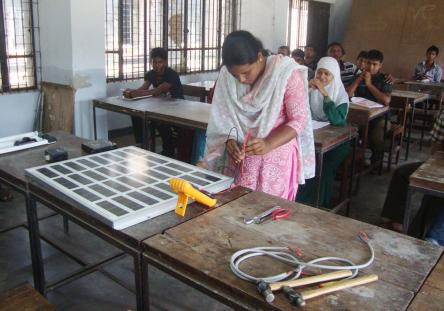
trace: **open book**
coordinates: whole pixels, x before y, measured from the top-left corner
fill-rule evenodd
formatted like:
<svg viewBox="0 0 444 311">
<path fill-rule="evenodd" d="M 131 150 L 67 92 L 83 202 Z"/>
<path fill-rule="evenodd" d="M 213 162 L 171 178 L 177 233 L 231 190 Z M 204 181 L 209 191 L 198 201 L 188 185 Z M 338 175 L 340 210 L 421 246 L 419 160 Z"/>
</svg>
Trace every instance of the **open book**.
<svg viewBox="0 0 444 311">
<path fill-rule="evenodd" d="M 360 97 L 352 97 L 351 99 L 351 103 L 353 103 L 353 104 L 368 108 L 380 108 L 384 107 L 383 105 L 373 101 Z"/>
<path fill-rule="evenodd" d="M 152 97 L 152 95 L 147 95 L 138 97 L 128 98 L 127 98 L 122 95 L 121 98 L 122 99 L 128 101 L 134 101 L 146 98 Z"/>
</svg>

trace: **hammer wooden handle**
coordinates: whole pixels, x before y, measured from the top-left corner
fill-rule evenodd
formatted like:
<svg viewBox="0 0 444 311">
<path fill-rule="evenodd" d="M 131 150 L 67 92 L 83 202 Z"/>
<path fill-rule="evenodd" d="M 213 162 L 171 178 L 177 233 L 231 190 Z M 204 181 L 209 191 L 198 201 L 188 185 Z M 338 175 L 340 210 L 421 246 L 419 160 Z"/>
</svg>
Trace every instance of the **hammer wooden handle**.
<svg viewBox="0 0 444 311">
<path fill-rule="evenodd" d="M 352 287 L 361 285 L 376 281 L 378 280 L 378 276 L 374 274 L 370 274 L 372 275 L 368 275 L 352 279 L 337 281 L 332 285 L 324 286 L 326 287 L 311 290 L 307 290 L 300 293 L 304 300 L 310 299 L 321 295 L 341 290 L 346 289 Z"/>
<path fill-rule="evenodd" d="M 332 272 L 319 275 L 292 280 L 273 283 L 270 284 L 271 291 L 275 291 L 280 290 L 284 286 L 295 287 L 318 283 L 334 280 L 351 276 L 353 272 L 350 270 L 341 270 Z"/>
</svg>

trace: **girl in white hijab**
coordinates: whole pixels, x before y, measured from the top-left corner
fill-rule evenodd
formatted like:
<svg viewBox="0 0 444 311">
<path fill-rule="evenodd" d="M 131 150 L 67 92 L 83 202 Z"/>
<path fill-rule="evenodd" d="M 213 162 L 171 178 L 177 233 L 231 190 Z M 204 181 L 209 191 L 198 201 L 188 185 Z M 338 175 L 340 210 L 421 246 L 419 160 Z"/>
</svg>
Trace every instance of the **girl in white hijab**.
<svg viewBox="0 0 444 311">
<path fill-rule="evenodd" d="M 313 119 L 319 121 L 329 121 L 332 126 L 345 125 L 349 104 L 349 99 L 341 80 L 340 71 L 337 60 L 331 57 L 322 57 L 318 63 L 315 78 L 309 81 L 310 88 L 309 93 L 309 101 Z M 337 170 L 341 163 L 347 158 L 350 148 L 349 143 L 346 143 L 325 154 L 320 189 L 320 196 L 319 205 L 326 208 L 332 208 L 331 199 L 333 186 Z M 317 195 L 317 187 L 313 178 L 300 188 L 297 195 L 297 200 L 307 204 L 314 205 Z"/>
<path fill-rule="evenodd" d="M 349 103 L 348 95 L 341 80 L 340 71 L 338 63 L 333 57 L 324 57 L 319 60 L 314 79 L 310 80 L 309 85 L 310 85 L 309 98 L 312 115 L 312 119 L 319 121 L 328 121 L 333 125 L 340 125 L 345 124 Z"/>
</svg>

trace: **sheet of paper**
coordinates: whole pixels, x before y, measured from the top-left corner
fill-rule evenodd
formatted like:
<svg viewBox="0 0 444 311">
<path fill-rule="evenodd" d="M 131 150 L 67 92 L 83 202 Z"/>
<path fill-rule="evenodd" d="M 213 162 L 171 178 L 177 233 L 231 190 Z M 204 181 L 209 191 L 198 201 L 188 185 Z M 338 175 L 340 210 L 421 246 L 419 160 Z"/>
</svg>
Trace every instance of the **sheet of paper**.
<svg viewBox="0 0 444 311">
<path fill-rule="evenodd" d="M 384 107 L 383 105 L 373 101 L 360 97 L 353 97 L 352 96 L 351 101 L 353 104 L 368 108 L 380 108 Z"/>
<path fill-rule="evenodd" d="M 324 122 L 320 121 L 312 120 L 312 124 L 313 130 L 319 129 L 327 126 L 330 124 L 328 121 Z"/>
<path fill-rule="evenodd" d="M 147 96 L 143 96 L 131 98 L 127 98 L 123 96 L 121 96 L 121 99 L 128 101 L 134 101 L 146 98 L 152 97 L 152 95 L 145 95 Z"/>
</svg>

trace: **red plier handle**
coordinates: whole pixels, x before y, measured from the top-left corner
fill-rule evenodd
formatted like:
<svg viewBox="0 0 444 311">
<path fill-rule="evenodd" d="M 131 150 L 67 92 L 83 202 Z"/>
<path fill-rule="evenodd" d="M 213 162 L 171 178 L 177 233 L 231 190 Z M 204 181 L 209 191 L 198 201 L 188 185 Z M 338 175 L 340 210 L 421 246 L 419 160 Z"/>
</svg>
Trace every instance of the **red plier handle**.
<svg viewBox="0 0 444 311">
<path fill-rule="evenodd" d="M 281 208 L 272 212 L 271 217 L 275 220 L 279 220 L 288 217 L 290 214 L 290 209 Z"/>
</svg>

